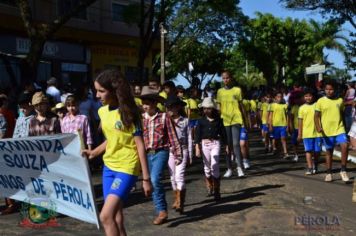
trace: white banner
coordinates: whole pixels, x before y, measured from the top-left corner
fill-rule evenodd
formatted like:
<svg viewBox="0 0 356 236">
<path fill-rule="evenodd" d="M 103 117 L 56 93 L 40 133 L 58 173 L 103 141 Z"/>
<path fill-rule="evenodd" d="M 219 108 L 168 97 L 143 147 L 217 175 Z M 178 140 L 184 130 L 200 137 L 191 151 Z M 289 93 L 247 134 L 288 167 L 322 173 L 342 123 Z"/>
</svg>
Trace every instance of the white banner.
<svg viewBox="0 0 356 236">
<path fill-rule="evenodd" d="M 96 206 L 94 200 L 90 174 L 87 160 L 81 156 L 81 144 L 79 136 L 75 134 L 61 134 L 63 135 L 33 137 L 14 139 L 4 139 L 0 140 L 0 197 L 7 197 L 32 204 L 55 211 L 62 214 L 90 223 L 96 224 L 99 229 L 99 224 Z"/>
</svg>

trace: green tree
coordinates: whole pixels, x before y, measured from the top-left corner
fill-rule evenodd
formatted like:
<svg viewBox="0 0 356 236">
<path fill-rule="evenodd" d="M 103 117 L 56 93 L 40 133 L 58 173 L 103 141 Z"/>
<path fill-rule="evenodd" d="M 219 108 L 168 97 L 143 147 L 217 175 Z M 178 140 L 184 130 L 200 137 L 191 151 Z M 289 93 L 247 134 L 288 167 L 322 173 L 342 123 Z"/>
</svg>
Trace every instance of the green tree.
<svg viewBox="0 0 356 236">
<path fill-rule="evenodd" d="M 178 43 L 179 47 L 173 47 L 168 55 L 167 59 L 171 64 L 167 69 L 167 79 L 171 79 L 176 78 L 177 74 L 181 74 L 187 81 L 192 86 L 200 88 L 204 81 L 209 82 L 208 79 L 212 80 L 215 74 L 219 73 L 223 68 L 223 64 L 225 60 L 225 55 L 221 52 L 219 47 L 211 46 L 197 41 L 193 41 L 189 38 L 181 38 Z M 193 67 L 193 71 L 189 67 L 188 63 L 191 63 Z"/>
<path fill-rule="evenodd" d="M 166 49 L 167 59 L 173 64 L 169 71 L 171 77 L 175 77 L 179 72 L 194 86 L 200 86 L 203 80 L 207 78 L 209 73 L 213 75 L 221 71 L 225 58 L 225 50 L 235 44 L 244 35 L 245 27 L 248 18 L 244 15 L 238 5 L 239 1 L 233 0 L 227 0 L 198 1 L 191 0 L 187 1 L 175 1 L 175 4 L 171 5 L 171 10 L 166 19 L 168 32 L 167 39 L 167 51 Z M 194 65 L 194 71 L 187 70 L 189 61 Z M 158 63 L 156 63 L 156 69 L 158 69 Z"/>
<path fill-rule="evenodd" d="M 355 17 L 356 13 L 356 4 L 354 0 L 280 0 L 280 2 L 284 7 L 292 9 L 301 10 L 306 10 L 319 11 L 323 16 L 328 17 L 336 20 L 340 23 L 349 22 L 355 29 L 356 27 Z"/>
<path fill-rule="evenodd" d="M 263 73 L 270 85 L 282 83 L 284 79 L 289 84 L 298 81 L 304 83 L 304 75 L 306 67 L 316 63 L 328 63 L 323 54 L 323 49 L 328 48 L 337 49 L 341 51 L 345 51 L 343 46 L 338 41 L 338 39 L 345 39 L 339 35 L 340 28 L 335 22 L 331 21 L 321 24 L 314 21 L 308 22 L 304 20 L 300 21 L 295 19 L 287 18 L 284 20 L 277 18 L 270 14 L 265 14 L 257 13 L 257 17 L 249 22 L 247 37 L 241 41 L 239 47 L 243 54 L 257 69 Z"/>
</svg>

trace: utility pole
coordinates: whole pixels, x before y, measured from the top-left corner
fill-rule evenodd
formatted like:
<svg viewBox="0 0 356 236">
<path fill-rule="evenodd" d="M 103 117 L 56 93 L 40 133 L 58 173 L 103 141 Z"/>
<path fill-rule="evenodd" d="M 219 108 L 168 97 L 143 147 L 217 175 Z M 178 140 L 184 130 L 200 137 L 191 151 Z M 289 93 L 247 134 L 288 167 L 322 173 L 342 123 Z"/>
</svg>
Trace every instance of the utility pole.
<svg viewBox="0 0 356 236">
<path fill-rule="evenodd" d="M 248 80 L 248 60 L 246 60 L 246 77 Z"/>
<path fill-rule="evenodd" d="M 161 69 L 160 78 L 161 83 L 162 85 L 165 81 L 165 35 L 167 32 L 165 28 L 164 27 L 163 23 L 161 22 L 159 26 L 160 26 L 161 45 L 161 62 L 160 71 Z"/>
</svg>

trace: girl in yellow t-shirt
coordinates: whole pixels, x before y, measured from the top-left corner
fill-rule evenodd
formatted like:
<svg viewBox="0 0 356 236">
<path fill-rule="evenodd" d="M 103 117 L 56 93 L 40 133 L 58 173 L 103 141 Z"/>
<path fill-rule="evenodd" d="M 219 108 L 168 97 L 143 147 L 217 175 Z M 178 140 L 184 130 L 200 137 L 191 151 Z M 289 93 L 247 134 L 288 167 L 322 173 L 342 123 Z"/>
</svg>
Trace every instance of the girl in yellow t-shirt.
<svg viewBox="0 0 356 236">
<path fill-rule="evenodd" d="M 224 71 L 222 74 L 222 79 L 225 87 L 219 89 L 217 93 L 217 101 L 226 131 L 227 135 L 228 150 L 229 152 L 226 156 L 227 171 L 225 172 L 224 177 L 228 178 L 232 176 L 232 166 L 231 159 L 235 158 L 237 169 L 236 169 L 238 177 L 243 177 L 244 175 L 242 163 L 242 159 L 240 145 L 240 138 L 241 128 L 243 124 L 248 130 L 246 115 L 242 99 L 241 88 L 232 86 L 232 77 L 230 71 Z"/>
<path fill-rule="evenodd" d="M 143 139 L 142 137 L 140 111 L 135 102 L 132 92 L 128 89 L 129 85 L 119 72 L 115 70 L 107 70 L 98 75 L 94 84 L 97 91 L 97 96 L 104 106 L 99 109 L 99 114 L 101 121 L 101 125 L 106 139 L 103 143 L 93 150 L 83 150 L 83 154 L 87 155 L 89 159 L 95 158 L 104 152 L 103 158 L 105 166 L 103 172 L 103 190 L 105 203 L 100 214 L 100 219 L 107 235 L 126 235 L 124 224 L 123 211 L 123 205 L 136 181 L 139 174 L 141 164 L 143 179 L 143 187 L 146 197 L 150 194 L 152 188 L 151 186 Z"/>
<path fill-rule="evenodd" d="M 287 158 L 288 157 L 287 148 L 286 137 L 287 139 L 287 126 L 288 122 L 287 111 L 287 105 L 283 100 L 283 96 L 282 92 L 277 92 L 275 96 L 275 102 L 271 104 L 271 105 L 269 109 L 269 131 L 273 133 L 273 143 L 274 153 L 276 153 L 277 151 L 276 143 L 277 145 L 277 140 L 281 140 L 281 142 L 283 150 L 283 158 Z"/>
</svg>

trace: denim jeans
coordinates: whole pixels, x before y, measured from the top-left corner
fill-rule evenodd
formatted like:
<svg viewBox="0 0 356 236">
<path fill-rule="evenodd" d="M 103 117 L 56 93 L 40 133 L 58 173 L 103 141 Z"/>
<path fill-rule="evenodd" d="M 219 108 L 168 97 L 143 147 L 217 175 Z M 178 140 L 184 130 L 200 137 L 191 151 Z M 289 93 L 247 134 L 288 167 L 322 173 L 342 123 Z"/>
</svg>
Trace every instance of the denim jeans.
<svg viewBox="0 0 356 236">
<path fill-rule="evenodd" d="M 344 114 L 345 126 L 345 130 L 347 134 L 350 130 L 353 122 L 353 116 L 352 111 L 353 107 L 351 105 L 347 105 L 348 106 L 345 106 Z"/>
<path fill-rule="evenodd" d="M 236 124 L 236 125 L 229 126 L 225 126 L 227 136 L 227 140 L 230 151 L 234 156 L 238 167 L 241 167 L 241 158 L 240 139 L 241 126 L 240 124 Z M 231 159 L 231 158 L 228 154 L 226 157 L 226 163 L 228 168 L 232 168 Z"/>
<path fill-rule="evenodd" d="M 167 150 L 162 150 L 155 154 L 147 154 L 148 163 L 150 172 L 151 182 L 153 187 L 153 191 L 152 196 L 156 212 L 158 213 L 161 211 L 167 211 L 167 203 L 166 201 L 164 187 L 161 181 L 161 180 L 163 176 L 164 169 L 166 168 L 168 161 L 169 155 L 169 151 Z"/>
</svg>

